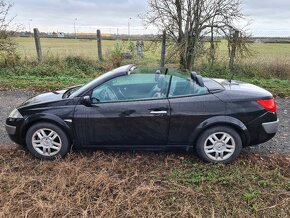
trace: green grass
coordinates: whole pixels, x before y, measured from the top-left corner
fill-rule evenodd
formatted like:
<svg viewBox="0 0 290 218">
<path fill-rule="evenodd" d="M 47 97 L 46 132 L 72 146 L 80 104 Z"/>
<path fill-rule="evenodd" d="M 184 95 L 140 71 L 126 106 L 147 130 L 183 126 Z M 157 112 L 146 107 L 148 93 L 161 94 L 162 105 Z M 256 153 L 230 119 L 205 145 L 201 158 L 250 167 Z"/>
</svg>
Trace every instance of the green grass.
<svg viewBox="0 0 290 218">
<path fill-rule="evenodd" d="M 42 49 L 45 56 L 58 56 L 62 57 L 71 56 L 81 56 L 92 59 L 97 59 L 97 47 L 96 40 L 90 40 L 68 39 L 63 39 L 41 38 Z M 253 43 L 249 45 L 253 52 L 253 56 L 248 59 L 265 60 L 263 61 L 270 60 L 278 61 L 285 60 L 290 60 L 290 44 L 285 44 L 273 43 L 269 44 L 265 43 Z M 30 58 L 36 58 L 36 53 L 35 49 L 34 38 L 15 38 L 15 40 L 18 45 L 18 51 L 22 56 Z M 218 57 L 221 59 L 227 58 L 227 44 L 224 40 L 217 44 L 219 48 Z M 102 43 L 104 54 L 108 51 L 113 49 L 116 41 L 112 40 L 103 40 Z M 151 42 L 145 42 L 145 47 L 149 47 Z M 154 58 L 158 59 L 159 52 L 156 52 L 156 57 Z"/>
<path fill-rule="evenodd" d="M 44 58 L 47 59 L 51 57 L 56 57 L 61 58 L 73 56 L 78 56 L 87 59 L 96 61 L 98 57 L 97 52 L 97 44 L 96 40 L 72 39 L 60 39 L 46 38 L 42 38 L 41 41 L 42 49 Z M 17 44 L 17 50 L 21 57 L 25 59 L 32 60 L 36 59 L 36 53 L 34 41 L 34 38 L 21 38 L 19 37 L 14 39 Z M 128 41 L 119 41 L 119 42 L 112 40 L 102 40 L 102 47 L 103 55 L 105 58 L 109 56 L 109 54 L 115 47 L 116 43 L 120 43 L 123 47 L 124 52 L 129 51 L 129 45 Z M 145 62 L 155 65 L 160 63 L 159 58 L 159 49 L 153 49 L 148 51 L 144 61 Z M 145 46 L 147 50 L 150 46 L 151 48 L 151 43 L 146 41 Z"/>
<path fill-rule="evenodd" d="M 68 87 L 79 84 L 84 84 L 91 80 L 89 79 L 91 78 L 86 78 L 66 77 L 62 76 L 56 77 L 46 76 L 42 77 L 36 76 L 31 76 L 28 75 L 24 76 L 0 76 L 0 90 L 24 89 L 30 90 L 41 91 L 45 91 L 62 89 L 63 88 Z"/>
</svg>

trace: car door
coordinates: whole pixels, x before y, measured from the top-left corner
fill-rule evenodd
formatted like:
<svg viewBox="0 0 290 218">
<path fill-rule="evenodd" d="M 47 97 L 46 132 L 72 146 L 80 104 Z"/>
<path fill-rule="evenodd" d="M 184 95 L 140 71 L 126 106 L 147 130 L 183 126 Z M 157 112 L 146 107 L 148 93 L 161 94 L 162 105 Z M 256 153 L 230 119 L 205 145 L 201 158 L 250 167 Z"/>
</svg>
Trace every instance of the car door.
<svg viewBox="0 0 290 218">
<path fill-rule="evenodd" d="M 190 143 L 190 139 L 196 127 L 203 121 L 212 116 L 223 115 L 225 108 L 223 103 L 216 97 L 212 94 L 210 94 L 206 88 L 198 86 L 195 82 L 189 79 L 173 76 L 169 93 L 169 98 L 171 110 L 170 127 L 168 139 L 168 145 L 187 145 Z"/>
<path fill-rule="evenodd" d="M 132 145 L 137 146 L 155 147 L 166 145 L 168 137 L 169 119 L 170 110 L 169 109 L 169 102 L 165 95 L 159 95 L 156 97 L 148 96 L 148 91 L 144 92 L 143 97 L 140 91 L 136 90 L 138 98 L 132 99 L 133 94 L 118 93 L 117 88 L 121 86 L 125 90 L 130 90 L 134 85 L 138 90 L 138 82 L 142 90 L 146 90 L 143 84 L 151 84 L 153 90 L 157 84 L 155 80 L 155 75 L 149 75 L 133 76 L 129 75 L 109 81 L 94 89 L 91 94 L 92 104 L 89 106 L 78 104 L 75 109 L 74 118 L 73 122 L 78 143 L 84 146 L 116 146 L 120 145 L 124 147 L 127 146 L 131 147 Z M 106 87 L 109 87 L 114 94 L 103 93 Z M 165 92 L 168 89 L 168 85 L 169 77 L 166 77 L 167 84 L 163 82 Z"/>
</svg>

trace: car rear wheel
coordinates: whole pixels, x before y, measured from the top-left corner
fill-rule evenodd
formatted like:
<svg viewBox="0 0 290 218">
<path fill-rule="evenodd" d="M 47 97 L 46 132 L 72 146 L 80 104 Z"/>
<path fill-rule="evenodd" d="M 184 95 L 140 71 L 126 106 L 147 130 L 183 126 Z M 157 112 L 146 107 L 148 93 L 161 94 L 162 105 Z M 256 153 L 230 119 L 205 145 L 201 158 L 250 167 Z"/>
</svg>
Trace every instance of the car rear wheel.
<svg viewBox="0 0 290 218">
<path fill-rule="evenodd" d="M 59 156 L 62 157 L 68 153 L 69 149 L 69 141 L 67 136 L 63 130 L 57 126 L 53 124 L 49 123 L 38 123 L 30 127 L 26 135 L 26 141 L 27 147 L 32 154 L 36 157 L 40 159 L 52 160 Z"/>
<path fill-rule="evenodd" d="M 239 155 L 242 149 L 242 143 L 240 135 L 233 129 L 228 127 L 221 126 L 217 126 L 204 131 L 198 140 L 196 146 L 196 150 L 199 157 L 206 162 L 213 163 L 230 163 L 234 161 Z"/>
</svg>

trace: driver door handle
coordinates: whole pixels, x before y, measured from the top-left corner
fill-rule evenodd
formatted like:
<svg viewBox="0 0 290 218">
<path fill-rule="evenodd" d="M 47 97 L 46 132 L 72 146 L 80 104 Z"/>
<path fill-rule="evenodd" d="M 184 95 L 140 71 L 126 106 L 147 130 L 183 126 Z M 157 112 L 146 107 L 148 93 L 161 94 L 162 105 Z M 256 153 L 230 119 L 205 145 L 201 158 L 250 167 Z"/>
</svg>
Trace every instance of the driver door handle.
<svg viewBox="0 0 290 218">
<path fill-rule="evenodd" d="M 167 114 L 167 111 L 151 111 L 150 114 L 157 114 L 155 115 L 162 114 Z"/>
</svg>

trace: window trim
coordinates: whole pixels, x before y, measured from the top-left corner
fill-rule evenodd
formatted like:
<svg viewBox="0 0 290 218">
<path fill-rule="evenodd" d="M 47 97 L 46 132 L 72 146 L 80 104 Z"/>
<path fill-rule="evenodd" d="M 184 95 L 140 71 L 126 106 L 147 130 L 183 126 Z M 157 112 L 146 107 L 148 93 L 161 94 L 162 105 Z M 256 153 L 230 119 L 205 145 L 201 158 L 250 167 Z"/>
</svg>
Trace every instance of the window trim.
<svg viewBox="0 0 290 218">
<path fill-rule="evenodd" d="M 136 102 L 140 101 L 138 102 L 149 101 L 153 101 L 164 100 L 168 100 L 168 98 L 166 97 L 164 98 L 156 98 L 144 99 L 140 99 L 126 100 L 114 101 L 100 102 L 96 103 L 92 103 L 92 105 L 97 105 L 95 106 L 102 104 L 119 103 L 123 103 Z"/>
<path fill-rule="evenodd" d="M 202 96 L 210 95 L 213 94 L 209 92 L 207 93 L 195 95 L 191 95 L 177 96 L 172 96 L 168 97 L 168 99 L 183 98 L 191 97 L 195 97 Z"/>
</svg>

